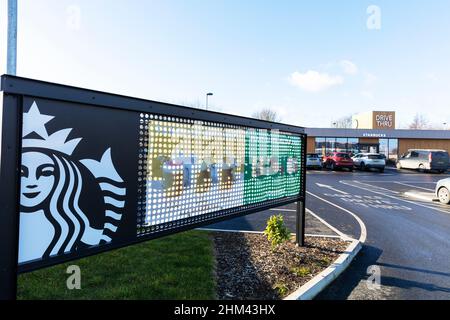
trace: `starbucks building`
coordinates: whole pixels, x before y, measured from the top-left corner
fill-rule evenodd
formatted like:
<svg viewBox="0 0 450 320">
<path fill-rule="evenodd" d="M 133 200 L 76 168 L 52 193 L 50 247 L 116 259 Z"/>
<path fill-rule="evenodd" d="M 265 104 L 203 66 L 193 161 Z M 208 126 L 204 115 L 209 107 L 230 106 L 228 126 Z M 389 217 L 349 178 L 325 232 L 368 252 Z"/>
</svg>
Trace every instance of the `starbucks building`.
<svg viewBox="0 0 450 320">
<path fill-rule="evenodd" d="M 381 153 L 386 155 L 387 159 L 394 161 L 402 154 L 407 152 L 410 149 L 437 149 L 450 151 L 450 130 L 428 130 L 396 129 L 396 116 L 395 112 L 389 111 L 373 111 L 353 116 L 353 128 L 349 129 L 335 128 L 307 128 L 306 132 L 308 136 L 308 153 L 316 153 L 324 155 L 330 152 L 347 152 L 351 153 L 368 152 Z"/>
</svg>

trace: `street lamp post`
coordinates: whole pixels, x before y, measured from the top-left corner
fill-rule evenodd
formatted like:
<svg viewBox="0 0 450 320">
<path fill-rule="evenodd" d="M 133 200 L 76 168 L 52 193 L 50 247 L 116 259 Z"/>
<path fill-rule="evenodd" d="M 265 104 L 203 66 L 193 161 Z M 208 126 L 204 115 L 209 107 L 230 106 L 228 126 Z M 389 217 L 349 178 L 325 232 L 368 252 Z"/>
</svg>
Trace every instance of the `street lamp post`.
<svg viewBox="0 0 450 320">
<path fill-rule="evenodd" d="M 17 0 L 8 0 L 8 27 L 7 34 L 8 32 L 7 39 L 7 74 L 12 75 L 16 75 L 17 59 L 17 23 L 18 7 Z"/>
<path fill-rule="evenodd" d="M 208 100 L 209 96 L 213 96 L 213 93 L 207 93 L 206 96 L 206 110 L 208 110 Z"/>
</svg>

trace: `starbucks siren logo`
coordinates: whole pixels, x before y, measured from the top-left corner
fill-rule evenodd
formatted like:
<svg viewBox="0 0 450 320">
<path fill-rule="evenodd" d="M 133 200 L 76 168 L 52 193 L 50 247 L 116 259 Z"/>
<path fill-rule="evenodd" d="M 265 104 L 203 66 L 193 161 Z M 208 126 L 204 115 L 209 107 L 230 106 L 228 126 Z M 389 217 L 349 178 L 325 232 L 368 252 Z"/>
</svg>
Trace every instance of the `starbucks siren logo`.
<svg viewBox="0 0 450 320">
<path fill-rule="evenodd" d="M 53 120 L 54 116 L 41 114 L 36 103 L 34 101 L 29 111 L 23 115 L 22 163 L 21 171 L 19 263 L 73 252 L 82 246 L 94 246 L 111 241 L 119 226 L 125 204 L 124 197 L 126 193 L 124 182 L 115 168 L 111 156 L 111 149 L 107 149 L 99 161 L 92 159 L 76 159 L 72 156 L 74 151 L 83 138 L 77 138 L 68 141 L 68 137 L 72 129 L 68 128 L 49 134 L 45 126 L 49 122 Z M 102 194 L 103 211 L 99 212 L 91 212 L 90 208 L 80 209 L 80 198 L 86 190 L 84 182 L 89 177 L 98 184 Z M 93 228 L 93 221 L 101 221 L 102 227 Z M 88 173 L 91 177 L 82 176 Z"/>
</svg>

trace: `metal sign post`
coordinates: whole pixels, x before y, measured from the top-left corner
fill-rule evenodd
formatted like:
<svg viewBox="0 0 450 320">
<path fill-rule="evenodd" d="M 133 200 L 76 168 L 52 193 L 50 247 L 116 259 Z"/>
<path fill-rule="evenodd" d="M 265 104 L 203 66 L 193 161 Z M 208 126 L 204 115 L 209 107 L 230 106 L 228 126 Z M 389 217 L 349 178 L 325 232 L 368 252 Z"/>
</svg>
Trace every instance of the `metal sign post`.
<svg viewBox="0 0 450 320">
<path fill-rule="evenodd" d="M 300 193 L 300 197 L 302 200 L 296 202 L 296 241 L 297 245 L 301 246 L 305 246 L 305 221 L 306 199 L 306 164 L 307 156 L 306 158 L 307 146 L 307 137 L 305 134 L 302 139 L 302 156 L 301 154 L 302 159 L 301 164 L 302 168 L 301 169 L 302 174 L 301 177 L 301 183 L 302 187 Z"/>
<path fill-rule="evenodd" d="M 0 147 L 0 155 L 1 159 L 0 166 L 0 236 L 0 300 L 12 300 L 16 298 L 17 276 L 18 246 L 19 206 L 19 192 L 20 186 L 19 167 L 21 151 L 21 131 L 22 115 L 20 103 L 20 99 L 16 96 L 0 95 L 0 126 L 1 130 Z"/>
<path fill-rule="evenodd" d="M 16 75 L 17 61 L 17 35 L 18 13 L 18 5 L 17 0 L 8 0 L 8 25 L 7 34 L 8 32 L 7 39 L 7 74 L 12 75 Z"/>
</svg>

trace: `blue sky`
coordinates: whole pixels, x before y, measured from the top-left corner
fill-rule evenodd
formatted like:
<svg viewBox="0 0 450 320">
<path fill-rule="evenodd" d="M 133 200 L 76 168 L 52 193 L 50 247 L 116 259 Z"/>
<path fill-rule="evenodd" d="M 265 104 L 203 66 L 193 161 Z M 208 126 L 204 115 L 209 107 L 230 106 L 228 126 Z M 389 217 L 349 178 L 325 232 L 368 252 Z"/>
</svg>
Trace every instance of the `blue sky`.
<svg viewBox="0 0 450 320">
<path fill-rule="evenodd" d="M 218 0 L 132 0 L 122 1 L 100 0 L 19 0 L 19 34 L 18 75 L 33 78 L 179 104 L 204 105 L 206 92 L 214 92 L 210 104 L 214 110 L 248 116 L 262 108 L 272 108 L 281 114 L 283 122 L 306 126 L 328 127 L 333 120 L 353 113 L 374 110 L 397 110 L 398 126 L 406 126 L 417 112 L 424 113 L 436 127 L 450 121 L 450 2 L 446 0 L 370 1 L 318 0 L 314 1 Z M 5 73 L 6 0 L 1 0 L 1 72 Z M 366 22 L 373 16 L 366 11 L 371 4 L 380 8 L 381 29 L 369 29 Z"/>
</svg>

